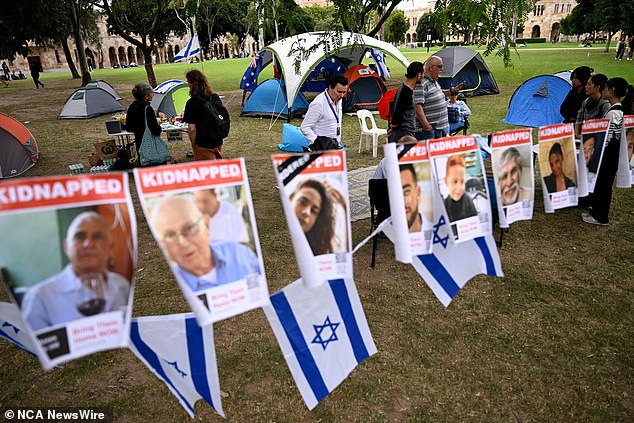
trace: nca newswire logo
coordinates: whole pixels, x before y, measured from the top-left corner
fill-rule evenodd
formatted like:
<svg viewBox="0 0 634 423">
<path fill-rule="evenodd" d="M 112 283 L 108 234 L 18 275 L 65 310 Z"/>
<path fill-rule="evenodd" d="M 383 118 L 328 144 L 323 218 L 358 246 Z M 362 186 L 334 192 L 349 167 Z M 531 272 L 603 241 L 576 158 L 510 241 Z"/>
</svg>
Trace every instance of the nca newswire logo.
<svg viewBox="0 0 634 423">
<path fill-rule="evenodd" d="M 56 422 L 100 422 L 108 423 L 112 422 L 112 414 L 110 410 L 93 408 L 67 408 L 69 407 L 49 408 L 8 407 L 3 410 L 3 415 L 6 422 L 12 421 L 21 422 L 19 421 Z"/>
</svg>

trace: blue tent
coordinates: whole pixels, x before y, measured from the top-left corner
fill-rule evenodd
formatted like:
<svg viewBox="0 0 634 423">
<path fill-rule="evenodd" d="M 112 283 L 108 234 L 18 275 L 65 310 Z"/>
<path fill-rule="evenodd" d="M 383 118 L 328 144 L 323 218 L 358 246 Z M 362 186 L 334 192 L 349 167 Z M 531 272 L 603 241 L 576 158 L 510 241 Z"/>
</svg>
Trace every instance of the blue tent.
<svg viewBox="0 0 634 423">
<path fill-rule="evenodd" d="M 508 124 L 532 127 L 539 127 L 563 122 L 563 118 L 560 112 L 560 106 L 571 88 L 570 83 L 559 77 L 551 75 L 542 75 L 531 78 L 518 87 L 511 98 L 507 115 L 503 121 Z"/>
<path fill-rule="evenodd" d="M 242 111 L 241 116 L 248 117 L 278 117 L 287 118 L 288 110 L 286 92 L 283 81 L 279 79 L 269 79 L 258 85 L 256 89 L 250 95 Z M 291 117 L 302 115 L 307 111 L 309 104 L 306 98 L 302 93 L 298 93 L 291 109 Z"/>
</svg>

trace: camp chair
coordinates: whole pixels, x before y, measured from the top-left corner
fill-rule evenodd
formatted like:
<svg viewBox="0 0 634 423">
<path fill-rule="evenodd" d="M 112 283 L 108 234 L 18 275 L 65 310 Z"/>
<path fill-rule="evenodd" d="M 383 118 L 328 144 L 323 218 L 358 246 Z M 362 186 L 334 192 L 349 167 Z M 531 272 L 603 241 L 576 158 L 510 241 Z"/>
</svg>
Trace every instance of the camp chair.
<svg viewBox="0 0 634 423">
<path fill-rule="evenodd" d="M 373 157 L 377 157 L 378 141 L 379 136 L 388 134 L 386 129 L 378 128 L 371 112 L 365 109 L 357 110 L 357 115 L 361 128 L 360 140 L 359 145 L 359 152 L 360 154 L 363 141 L 363 138 L 365 135 L 366 149 L 368 149 L 368 137 L 372 137 Z M 369 128 L 367 123 L 368 118 L 371 124 Z"/>
<path fill-rule="evenodd" d="M 390 209 L 387 184 L 387 179 L 370 179 L 369 182 L 368 193 L 370 201 L 370 214 L 371 222 L 370 235 L 378 226 L 378 225 L 390 216 Z M 376 251 L 378 239 L 381 234 L 373 236 L 373 241 L 371 267 L 373 268 L 375 264 Z"/>
</svg>

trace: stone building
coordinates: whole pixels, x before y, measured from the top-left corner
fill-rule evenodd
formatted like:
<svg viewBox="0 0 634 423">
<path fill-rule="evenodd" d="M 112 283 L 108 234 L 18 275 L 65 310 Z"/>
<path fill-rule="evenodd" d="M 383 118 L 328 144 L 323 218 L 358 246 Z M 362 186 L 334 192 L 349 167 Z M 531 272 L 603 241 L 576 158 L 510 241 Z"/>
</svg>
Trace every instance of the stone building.
<svg viewBox="0 0 634 423">
<path fill-rule="evenodd" d="M 128 42 L 120 36 L 108 33 L 105 16 L 101 16 L 97 21 L 100 37 L 100 43 L 96 45 L 84 40 L 86 55 L 91 58 L 92 63 L 95 68 L 113 68 L 133 64 L 141 66 L 145 63 L 144 56 L 141 50 Z M 62 46 L 45 47 L 30 45 L 31 55 L 27 58 L 19 56 L 13 61 L 6 60 L 11 70 L 22 70 L 26 72 L 29 68 L 29 60 L 39 60 L 44 71 L 57 70 L 68 70 L 69 68 Z M 152 57 L 152 63 L 157 64 L 173 62 L 173 57 L 190 41 L 188 37 L 182 37 L 170 36 L 162 48 L 155 47 Z M 257 53 L 258 49 L 258 42 L 248 35 L 243 45 L 234 47 L 223 36 L 213 46 L 213 55 L 217 58 L 231 57 L 239 52 L 235 51 L 239 46 L 241 51 L 246 50 L 248 54 Z M 68 42 L 75 65 L 78 69 L 78 55 L 73 37 L 69 37 Z"/>
<path fill-rule="evenodd" d="M 576 5 L 576 0 L 537 0 L 533 8 L 533 11 L 528 14 L 528 18 L 524 24 L 524 30 L 522 34 L 517 37 L 526 38 L 545 38 L 548 42 L 557 41 L 568 41 L 568 37 L 564 36 L 560 34 L 560 25 L 561 19 L 568 15 Z"/>
</svg>

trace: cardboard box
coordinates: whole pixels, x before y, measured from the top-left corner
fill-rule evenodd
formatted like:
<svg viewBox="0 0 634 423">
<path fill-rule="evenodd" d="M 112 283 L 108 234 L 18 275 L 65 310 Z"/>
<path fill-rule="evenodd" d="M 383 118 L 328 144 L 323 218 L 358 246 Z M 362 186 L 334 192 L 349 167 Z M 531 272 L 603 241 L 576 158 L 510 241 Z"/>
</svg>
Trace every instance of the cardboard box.
<svg viewBox="0 0 634 423">
<path fill-rule="evenodd" d="M 97 143 L 94 144 L 96 152 L 98 156 L 101 160 L 117 157 L 118 153 L 116 142 L 115 139 Z"/>
<path fill-rule="evenodd" d="M 88 161 L 91 167 L 93 167 L 102 164 L 102 160 L 100 159 L 96 153 L 92 153 L 88 158 Z"/>
</svg>

